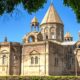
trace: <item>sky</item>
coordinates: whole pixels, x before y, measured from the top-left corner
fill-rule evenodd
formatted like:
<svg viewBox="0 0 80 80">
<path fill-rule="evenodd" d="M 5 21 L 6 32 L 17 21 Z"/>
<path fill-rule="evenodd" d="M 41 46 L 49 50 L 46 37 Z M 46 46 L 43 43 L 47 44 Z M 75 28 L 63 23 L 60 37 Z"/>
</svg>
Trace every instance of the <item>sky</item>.
<svg viewBox="0 0 80 80">
<path fill-rule="evenodd" d="M 40 24 L 46 12 L 50 5 L 50 2 L 52 1 L 48 0 L 47 1 L 47 2 L 44 6 L 44 7 L 39 10 L 35 13 L 29 14 L 26 9 L 25 11 L 22 6 L 23 5 L 19 5 L 13 13 L 14 14 L 5 14 L 2 16 L 0 16 L 0 42 L 1 42 L 3 41 L 5 36 L 7 36 L 9 42 L 10 41 L 14 42 L 18 42 L 22 43 L 22 39 L 24 36 L 26 34 L 30 32 L 30 24 L 33 17 L 36 16 Z M 75 15 L 73 11 L 70 7 L 65 7 L 63 4 L 63 0 L 53 0 L 53 3 L 55 8 L 64 24 L 64 35 L 66 32 L 70 32 L 73 37 L 74 41 L 78 41 L 78 33 L 80 30 L 80 23 L 78 23 Z"/>
</svg>

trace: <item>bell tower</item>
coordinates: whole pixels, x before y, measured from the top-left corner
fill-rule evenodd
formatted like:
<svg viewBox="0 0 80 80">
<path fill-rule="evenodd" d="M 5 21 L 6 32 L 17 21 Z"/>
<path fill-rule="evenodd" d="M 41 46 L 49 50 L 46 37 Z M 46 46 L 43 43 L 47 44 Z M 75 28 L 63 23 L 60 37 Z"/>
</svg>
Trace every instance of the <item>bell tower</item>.
<svg viewBox="0 0 80 80">
<path fill-rule="evenodd" d="M 39 23 L 37 18 L 35 17 L 34 17 L 31 22 L 31 31 L 39 31 Z"/>
<path fill-rule="evenodd" d="M 64 37 L 64 41 L 73 41 L 73 38 L 69 32 L 67 32 Z"/>
<path fill-rule="evenodd" d="M 50 40 L 63 41 L 64 37 L 63 34 L 64 36 L 64 26 L 60 18 L 53 5 L 53 3 L 51 3 L 49 8 L 46 13 L 40 25 L 42 36 L 43 34 L 43 40 L 47 40 L 45 39 Z"/>
</svg>

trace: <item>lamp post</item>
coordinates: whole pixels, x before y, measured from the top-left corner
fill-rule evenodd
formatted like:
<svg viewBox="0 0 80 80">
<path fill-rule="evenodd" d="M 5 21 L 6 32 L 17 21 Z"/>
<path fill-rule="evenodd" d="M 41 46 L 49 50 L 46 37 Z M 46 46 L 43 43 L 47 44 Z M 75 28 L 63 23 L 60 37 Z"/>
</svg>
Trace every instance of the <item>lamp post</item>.
<svg viewBox="0 0 80 80">
<path fill-rule="evenodd" d="M 77 52 L 78 51 L 74 50 L 75 58 L 75 76 L 77 76 Z"/>
</svg>

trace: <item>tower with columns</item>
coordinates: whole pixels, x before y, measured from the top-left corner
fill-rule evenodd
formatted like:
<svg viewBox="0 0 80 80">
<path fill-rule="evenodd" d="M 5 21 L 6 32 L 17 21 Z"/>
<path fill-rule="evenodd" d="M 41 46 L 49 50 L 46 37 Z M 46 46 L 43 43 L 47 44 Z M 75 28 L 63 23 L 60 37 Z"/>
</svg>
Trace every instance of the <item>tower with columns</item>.
<svg viewBox="0 0 80 80">
<path fill-rule="evenodd" d="M 63 31 L 64 27 L 63 23 L 58 14 L 53 5 L 53 3 L 51 3 L 49 8 L 46 13 L 40 25 L 42 36 L 43 34 L 43 40 L 47 40 L 45 39 L 52 40 L 63 41 L 63 36 L 64 38 L 63 34 L 64 36 L 64 29 Z"/>
</svg>

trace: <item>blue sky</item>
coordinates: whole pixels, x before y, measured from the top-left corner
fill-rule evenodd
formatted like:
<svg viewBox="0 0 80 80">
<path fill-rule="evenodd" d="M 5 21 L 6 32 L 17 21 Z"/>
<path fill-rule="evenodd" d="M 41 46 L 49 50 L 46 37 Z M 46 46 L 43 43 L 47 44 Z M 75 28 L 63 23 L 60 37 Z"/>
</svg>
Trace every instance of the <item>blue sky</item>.
<svg viewBox="0 0 80 80">
<path fill-rule="evenodd" d="M 22 40 L 23 36 L 29 32 L 30 32 L 30 23 L 33 17 L 35 16 L 37 17 L 39 22 L 41 22 L 46 12 L 50 5 L 50 0 L 48 0 L 46 4 L 45 3 L 44 8 L 41 9 L 35 13 L 31 14 L 27 13 L 28 12 L 24 10 L 21 5 L 19 5 L 12 15 L 5 14 L 2 16 L 0 16 L 0 42 L 3 41 L 5 36 L 9 37 L 8 38 L 8 41 L 18 42 L 22 42 Z M 66 32 L 70 32 L 72 34 L 74 41 L 77 41 L 78 39 L 78 33 L 80 30 L 80 23 L 77 23 L 76 17 L 74 13 L 71 8 L 66 7 L 64 6 L 62 1 L 64 0 L 53 0 L 53 5 L 54 3 L 55 9 L 56 9 L 64 24 L 64 35 Z"/>
</svg>

